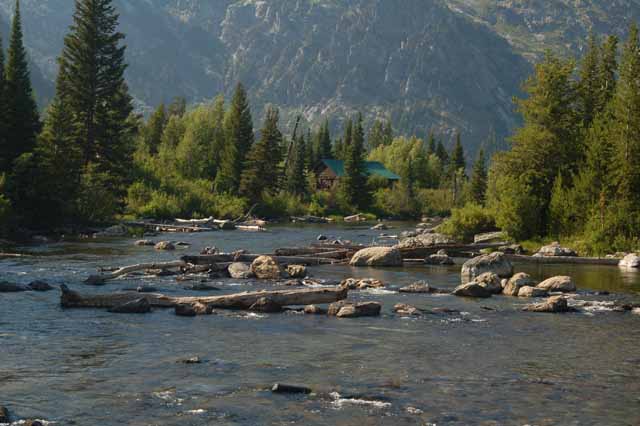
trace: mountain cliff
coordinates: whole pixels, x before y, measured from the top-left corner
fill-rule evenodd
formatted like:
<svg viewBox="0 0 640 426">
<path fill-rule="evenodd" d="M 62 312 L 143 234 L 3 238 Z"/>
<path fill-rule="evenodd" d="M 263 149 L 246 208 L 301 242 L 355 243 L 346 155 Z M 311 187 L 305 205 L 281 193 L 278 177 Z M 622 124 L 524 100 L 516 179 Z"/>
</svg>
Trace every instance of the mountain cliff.
<svg viewBox="0 0 640 426">
<path fill-rule="evenodd" d="M 430 127 L 450 135 L 461 130 L 467 146 L 476 146 L 492 131 L 505 136 L 518 122 L 510 101 L 531 69 L 531 62 L 547 46 L 564 52 L 578 50 L 589 28 L 602 32 L 623 28 L 639 9 L 636 0 L 595 1 L 529 0 L 488 2 L 483 0 L 218 0 L 116 0 L 121 16 L 121 29 L 127 36 L 128 80 L 141 110 L 181 94 L 193 102 L 207 100 L 222 91 L 228 95 L 237 81 L 243 81 L 251 94 L 255 119 L 260 119 L 265 104 L 272 103 L 282 107 L 288 126 L 294 114 L 302 112 L 309 122 L 316 122 L 326 115 L 333 117 L 332 125 L 337 128 L 344 117 L 361 110 L 369 123 L 373 117 L 391 116 L 399 132 L 424 134 Z M 73 11 L 73 0 L 22 0 L 26 44 L 35 67 L 36 87 L 45 100 L 55 78 L 57 57 Z M 0 0 L 0 26 L 10 18 L 14 0 Z"/>
</svg>

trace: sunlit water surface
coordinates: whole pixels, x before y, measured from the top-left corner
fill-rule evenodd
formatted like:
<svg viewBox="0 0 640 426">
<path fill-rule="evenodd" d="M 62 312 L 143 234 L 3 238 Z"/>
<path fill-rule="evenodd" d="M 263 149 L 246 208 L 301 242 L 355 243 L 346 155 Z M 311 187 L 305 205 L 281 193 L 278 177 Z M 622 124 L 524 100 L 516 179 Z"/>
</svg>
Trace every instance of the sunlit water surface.
<svg viewBox="0 0 640 426">
<path fill-rule="evenodd" d="M 565 315 L 521 313 L 520 308 L 526 301 L 501 296 L 479 301 L 446 296 L 405 295 L 387 291 L 352 292 L 350 299 L 382 302 L 383 314 L 380 318 L 341 319 L 293 314 L 257 315 L 233 313 L 193 318 L 176 317 L 171 310 L 157 310 L 147 315 L 117 315 L 98 310 L 61 310 L 58 291 L 43 293 L 0 294 L 0 403 L 22 418 L 39 418 L 61 425 L 247 425 L 563 425 L 640 425 L 640 316 L 600 309 Z M 53 244 L 27 248 L 41 257 L 0 261 L 0 279 L 24 283 L 40 278 L 84 292 L 103 293 L 150 283 L 168 295 L 193 295 L 171 277 L 118 280 L 98 289 L 81 284 L 97 267 L 176 259 L 180 252 L 195 253 L 210 245 L 228 251 L 242 248 L 267 253 L 278 247 L 308 245 L 319 233 L 369 243 L 379 234 L 370 230 L 318 226 L 314 227 L 275 227 L 268 233 L 223 232 L 157 237 L 191 242 L 190 249 L 164 254 L 150 248 L 134 247 L 131 239 Z M 614 267 L 517 265 L 516 270 L 528 272 L 540 279 L 559 274 L 573 275 L 581 290 L 608 290 L 611 296 L 577 295 L 577 300 L 640 301 L 640 273 L 623 272 Z M 460 282 L 459 267 L 417 267 L 388 270 L 329 266 L 310 269 L 314 278 L 337 280 L 350 276 L 379 278 L 393 288 L 424 279 L 436 287 L 451 289 Z M 422 308 L 446 307 L 456 309 L 462 314 L 407 319 L 392 314 L 392 306 L 400 301 Z M 274 395 L 268 389 L 275 382 L 309 385 L 316 393 L 310 397 Z M 215 285 L 228 292 L 263 288 L 233 280 L 215 280 Z M 178 361 L 198 355 L 205 363 L 188 366 Z"/>
</svg>

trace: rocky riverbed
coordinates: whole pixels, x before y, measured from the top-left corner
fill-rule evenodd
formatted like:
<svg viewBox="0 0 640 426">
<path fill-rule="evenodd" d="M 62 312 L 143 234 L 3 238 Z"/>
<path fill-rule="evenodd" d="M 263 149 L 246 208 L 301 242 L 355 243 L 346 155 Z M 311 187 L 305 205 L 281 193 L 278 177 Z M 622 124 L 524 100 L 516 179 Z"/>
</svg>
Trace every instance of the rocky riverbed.
<svg viewBox="0 0 640 426">
<path fill-rule="evenodd" d="M 381 302 L 380 317 L 340 318 L 292 311 L 275 314 L 233 311 L 211 316 L 176 317 L 172 310 L 155 310 L 146 315 L 116 314 L 94 309 L 64 310 L 59 307 L 60 291 L 0 293 L 0 406 L 6 406 L 13 422 L 32 418 L 56 424 L 145 425 L 363 425 L 525 425 L 639 424 L 640 360 L 636 347 L 640 337 L 640 315 L 614 311 L 617 303 L 640 303 L 640 273 L 613 267 L 574 265 L 514 265 L 515 272 L 525 272 L 538 282 L 555 275 L 571 275 L 579 291 L 568 295 L 568 303 L 578 312 L 561 314 L 522 312 L 523 306 L 537 299 L 497 296 L 486 299 L 472 299 L 433 292 L 408 293 L 397 290 L 420 280 L 448 292 L 460 285 L 461 259 L 452 266 L 413 265 L 381 269 L 328 265 L 308 268 L 313 280 L 339 282 L 346 278 L 371 279 L 377 283 L 350 292 L 349 300 L 356 303 Z M 102 294 L 146 285 L 170 296 L 192 296 L 194 292 L 173 277 L 135 277 L 115 280 L 101 287 L 90 287 L 82 282 L 98 268 L 174 260 L 178 254 L 135 245 L 131 239 L 44 245 L 27 249 L 39 256 L 0 260 L 0 279 L 24 285 L 40 280 L 90 294 Z M 222 232 L 181 236 L 191 247 L 181 250 L 187 255 L 215 245 L 226 252 L 244 248 L 256 253 L 272 252 L 275 248 L 307 244 L 320 234 L 369 244 L 380 232 L 362 228 L 306 227 L 275 227 L 265 234 Z M 272 284 L 240 279 L 218 279 L 208 283 L 220 290 L 210 295 L 271 288 Z M 273 383 L 297 384 L 312 393 L 286 394 L 272 392 Z"/>
</svg>

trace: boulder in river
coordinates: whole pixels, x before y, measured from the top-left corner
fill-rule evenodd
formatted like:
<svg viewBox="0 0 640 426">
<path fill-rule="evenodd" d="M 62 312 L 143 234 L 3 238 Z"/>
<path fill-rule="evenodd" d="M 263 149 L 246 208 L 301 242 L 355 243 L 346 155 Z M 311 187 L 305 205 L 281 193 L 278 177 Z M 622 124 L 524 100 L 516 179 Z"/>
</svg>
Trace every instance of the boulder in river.
<svg viewBox="0 0 640 426">
<path fill-rule="evenodd" d="M 527 305 L 522 310 L 532 312 L 553 313 L 575 312 L 575 309 L 568 306 L 567 299 L 563 296 L 555 296 L 548 298 L 545 302 Z"/>
<path fill-rule="evenodd" d="M 244 263 L 240 262 L 233 262 L 228 267 L 228 272 L 231 278 L 238 279 L 251 279 L 254 275 L 249 264 Z"/>
<path fill-rule="evenodd" d="M 175 306 L 175 314 L 178 316 L 190 317 L 194 317 L 200 315 L 210 315 L 214 313 L 214 309 L 210 306 L 202 303 L 194 303 L 192 304 L 179 304 Z"/>
<path fill-rule="evenodd" d="M 291 385 L 277 383 L 273 385 L 271 390 L 273 393 L 292 394 L 308 394 L 313 393 L 311 389 L 305 386 Z"/>
<path fill-rule="evenodd" d="M 492 293 L 484 286 L 474 281 L 468 283 L 457 286 L 451 294 L 462 297 L 479 298 L 488 298 L 492 296 Z"/>
<path fill-rule="evenodd" d="M 448 293 L 447 291 L 441 290 L 432 286 L 424 281 L 419 281 L 407 286 L 403 287 L 398 290 L 401 293 L 420 294 L 443 293 Z"/>
<path fill-rule="evenodd" d="M 109 312 L 114 313 L 137 314 L 142 314 L 151 312 L 151 306 L 149 302 L 146 298 L 142 298 L 129 302 L 123 304 L 109 309 Z"/>
<path fill-rule="evenodd" d="M 278 304 L 271 299 L 266 297 L 262 297 L 257 300 L 249 309 L 250 311 L 264 313 L 277 313 L 282 312 L 282 306 Z"/>
<path fill-rule="evenodd" d="M 10 293 L 19 292 L 30 291 L 28 290 L 30 289 L 23 285 L 19 284 L 12 283 L 6 282 L 2 281 L 4 282 L 0 282 L 0 293 Z"/>
<path fill-rule="evenodd" d="M 537 253 L 533 256 L 540 257 L 576 257 L 577 253 L 573 250 L 569 248 L 562 247 L 559 242 L 554 242 L 549 245 L 541 247 Z"/>
<path fill-rule="evenodd" d="M 272 280 L 276 280 L 281 278 L 282 272 L 280 267 L 278 263 L 273 257 L 269 256 L 261 256 L 256 258 L 251 265 L 251 270 L 257 279 L 261 279 Z"/>
<path fill-rule="evenodd" d="M 476 277 L 473 281 L 484 287 L 493 294 L 500 294 L 503 290 L 500 277 L 496 274 L 492 272 L 486 272 Z"/>
<path fill-rule="evenodd" d="M 425 259 L 425 264 L 430 265 L 454 265 L 455 263 L 453 259 L 447 254 L 445 250 L 441 250 L 437 253 L 431 255 Z"/>
<path fill-rule="evenodd" d="M 292 278 L 305 278 L 307 275 L 307 268 L 303 265 L 288 265 L 287 268 L 287 274 Z"/>
<path fill-rule="evenodd" d="M 154 241 L 150 240 L 142 239 L 144 240 L 139 240 L 134 243 L 134 245 L 139 246 L 155 246 L 156 244 Z"/>
<path fill-rule="evenodd" d="M 422 315 L 422 311 L 419 309 L 411 305 L 399 303 L 395 305 L 393 309 L 395 313 L 405 316 L 418 316 Z"/>
<path fill-rule="evenodd" d="M 27 288 L 33 291 L 42 292 L 50 291 L 54 289 L 55 288 L 46 282 L 37 280 L 28 284 Z"/>
<path fill-rule="evenodd" d="M 526 286 L 535 287 L 537 283 L 533 279 L 529 274 L 523 273 L 518 273 L 511 277 L 508 281 L 502 292 L 506 295 L 511 296 L 518 296 L 519 292 L 521 288 Z"/>
<path fill-rule="evenodd" d="M 548 292 L 544 289 L 536 287 L 530 286 L 524 286 L 519 289 L 517 296 L 520 297 L 546 297 L 548 296 Z"/>
<path fill-rule="evenodd" d="M 619 266 L 623 268 L 640 268 L 640 256 L 634 253 L 632 253 L 627 255 L 619 262 Z"/>
<path fill-rule="evenodd" d="M 323 315 L 327 314 L 327 310 L 320 307 L 316 305 L 308 305 L 304 307 L 304 313 L 308 315 Z"/>
<path fill-rule="evenodd" d="M 492 272 L 502 278 L 507 278 L 513 276 L 513 266 L 503 253 L 499 252 L 495 252 L 490 254 L 478 256 L 465 262 L 461 272 L 463 279 L 471 280 L 486 272 Z"/>
<path fill-rule="evenodd" d="M 366 266 L 389 267 L 402 266 L 403 262 L 401 253 L 397 248 L 391 247 L 370 247 L 359 251 L 353 256 L 350 262 L 350 266 Z"/>
<path fill-rule="evenodd" d="M 381 304 L 377 302 L 364 302 L 362 303 L 345 303 L 337 312 L 335 316 L 339 318 L 346 318 L 369 317 L 379 316 L 381 311 Z"/>
<path fill-rule="evenodd" d="M 175 250 L 175 246 L 172 242 L 168 241 L 161 241 L 163 242 L 159 242 L 153 247 L 157 250 L 170 251 Z"/>
<path fill-rule="evenodd" d="M 383 282 L 379 280 L 371 278 L 359 279 L 353 278 L 349 278 L 344 280 L 340 284 L 340 286 L 349 290 L 362 290 L 372 288 L 382 288 L 385 286 Z"/>
<path fill-rule="evenodd" d="M 556 276 L 545 280 L 536 286 L 541 289 L 543 289 L 549 292 L 558 292 L 567 293 L 576 291 L 576 286 L 574 282 L 571 277 L 567 276 Z"/>
</svg>

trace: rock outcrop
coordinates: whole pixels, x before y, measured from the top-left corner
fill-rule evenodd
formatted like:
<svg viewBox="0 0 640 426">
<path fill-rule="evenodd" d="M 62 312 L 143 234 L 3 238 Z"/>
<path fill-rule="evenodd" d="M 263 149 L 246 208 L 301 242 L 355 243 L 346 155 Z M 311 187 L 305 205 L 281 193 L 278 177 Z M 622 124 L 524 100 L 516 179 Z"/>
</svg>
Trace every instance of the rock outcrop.
<svg viewBox="0 0 640 426">
<path fill-rule="evenodd" d="M 541 247 L 540 250 L 533 256 L 540 257 L 576 257 L 577 253 L 573 250 L 569 248 L 563 247 L 557 242 L 554 242 L 549 245 Z"/>
<path fill-rule="evenodd" d="M 556 276 L 545 280 L 536 286 L 539 288 L 549 292 L 558 292 L 567 293 L 576 291 L 576 286 L 572 278 L 568 276 Z"/>
<path fill-rule="evenodd" d="M 510 261 L 506 258 L 504 254 L 500 252 L 496 252 L 489 254 L 476 257 L 464 263 L 461 272 L 463 279 L 471 280 L 486 272 L 492 272 L 502 278 L 509 278 L 513 273 L 513 267 Z"/>
<path fill-rule="evenodd" d="M 535 287 L 537 283 L 533 279 L 529 274 L 523 273 L 518 273 L 511 277 L 508 281 L 506 285 L 503 289 L 503 294 L 510 296 L 518 296 L 521 288 L 526 287 Z"/>
<path fill-rule="evenodd" d="M 455 288 L 452 294 L 456 296 L 474 298 L 488 298 L 492 296 L 492 292 L 490 291 L 484 286 L 474 281 L 461 285 Z"/>
</svg>

